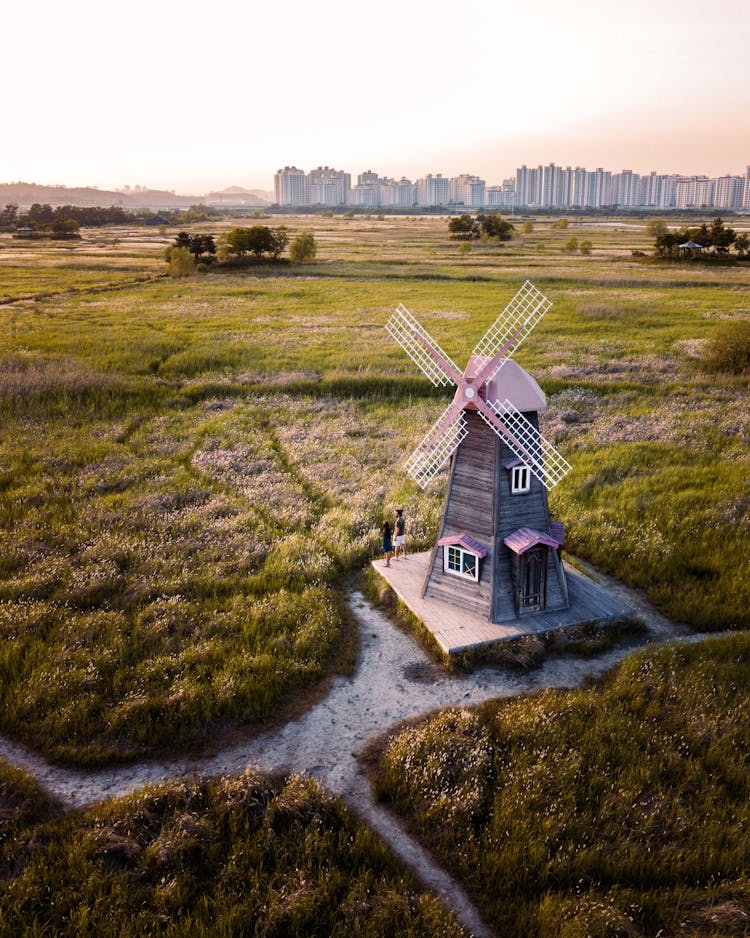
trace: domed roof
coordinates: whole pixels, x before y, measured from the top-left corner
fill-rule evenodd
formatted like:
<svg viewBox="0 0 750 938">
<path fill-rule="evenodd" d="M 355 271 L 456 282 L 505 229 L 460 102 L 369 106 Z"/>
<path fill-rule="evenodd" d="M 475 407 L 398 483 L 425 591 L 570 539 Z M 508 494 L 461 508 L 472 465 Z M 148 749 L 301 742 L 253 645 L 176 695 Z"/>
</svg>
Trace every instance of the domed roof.
<svg viewBox="0 0 750 938">
<path fill-rule="evenodd" d="M 513 359 L 506 359 L 496 377 L 487 385 L 486 400 L 490 402 L 508 399 L 521 413 L 532 411 L 539 412 L 546 409 L 546 396 L 534 378 L 530 375 Z"/>
</svg>

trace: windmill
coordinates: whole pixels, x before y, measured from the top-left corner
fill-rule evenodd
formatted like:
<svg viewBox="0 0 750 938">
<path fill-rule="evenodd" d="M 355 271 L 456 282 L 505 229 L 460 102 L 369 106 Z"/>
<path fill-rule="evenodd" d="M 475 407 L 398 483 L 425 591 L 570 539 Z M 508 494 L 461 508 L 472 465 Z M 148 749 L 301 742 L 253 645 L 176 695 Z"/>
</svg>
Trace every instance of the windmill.
<svg viewBox="0 0 750 938">
<path fill-rule="evenodd" d="M 547 406 L 541 387 L 511 357 L 549 309 L 552 303 L 527 280 L 475 347 L 463 373 L 402 304 L 385 325 L 387 330 L 435 386 L 454 384 L 454 398 L 406 462 L 405 468 L 422 487 L 427 487 L 450 458 L 451 472 L 440 534 L 431 556 L 422 596 L 469 608 L 496 623 L 535 612 L 568 608 L 568 594 L 560 553 L 564 537 L 561 523 L 551 521 L 546 495 L 572 467 L 538 431 L 538 413 Z"/>
</svg>

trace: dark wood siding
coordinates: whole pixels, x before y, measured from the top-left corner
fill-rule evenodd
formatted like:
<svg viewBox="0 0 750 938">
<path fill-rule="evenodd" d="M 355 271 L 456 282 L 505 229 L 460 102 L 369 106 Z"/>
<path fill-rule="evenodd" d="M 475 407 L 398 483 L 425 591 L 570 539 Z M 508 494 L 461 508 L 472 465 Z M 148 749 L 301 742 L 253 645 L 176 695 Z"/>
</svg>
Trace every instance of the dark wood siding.
<svg viewBox="0 0 750 938">
<path fill-rule="evenodd" d="M 448 493 L 439 538 L 468 532 L 488 549 L 488 556 L 480 561 L 480 579 L 478 584 L 443 572 L 443 548 L 434 549 L 424 591 L 426 597 L 466 607 L 489 618 L 491 610 L 495 496 L 496 451 L 494 435 L 475 412 L 465 412 L 469 433 L 454 455 Z"/>
<path fill-rule="evenodd" d="M 478 584 L 443 572 L 443 548 L 434 548 L 422 596 L 465 607 L 496 622 L 516 618 L 514 595 L 513 554 L 503 543 L 504 538 L 520 527 L 528 527 L 550 534 L 550 520 L 546 489 L 533 475 L 529 493 L 513 495 L 510 489 L 510 472 L 502 467 L 505 463 L 515 458 L 515 454 L 475 412 L 466 411 L 468 435 L 453 456 L 449 486 L 439 538 L 464 533 L 472 535 L 486 547 L 489 555 L 480 562 L 480 580 Z M 551 610 L 567 608 L 567 592 L 561 580 L 564 575 L 554 551 L 548 551 L 547 608 Z M 526 413 L 526 417 L 537 427 L 538 423 L 536 413 Z"/>
</svg>

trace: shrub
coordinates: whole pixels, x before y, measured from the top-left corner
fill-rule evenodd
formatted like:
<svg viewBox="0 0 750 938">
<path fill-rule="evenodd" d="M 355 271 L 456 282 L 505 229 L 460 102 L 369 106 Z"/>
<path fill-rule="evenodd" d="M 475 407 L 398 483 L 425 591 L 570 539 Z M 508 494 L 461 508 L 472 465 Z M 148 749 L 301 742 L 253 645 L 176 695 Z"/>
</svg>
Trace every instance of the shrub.
<svg viewBox="0 0 750 938">
<path fill-rule="evenodd" d="M 317 245 L 313 234 L 306 230 L 298 235 L 291 243 L 289 250 L 291 260 L 295 263 L 304 263 L 315 258 L 317 251 Z"/>
<path fill-rule="evenodd" d="M 750 320 L 738 320 L 725 323 L 718 327 L 713 336 L 707 341 L 703 354 L 703 364 L 710 372 L 720 372 L 732 374 L 742 374 L 750 371 Z"/>
<path fill-rule="evenodd" d="M 165 251 L 165 258 L 167 261 L 170 275 L 175 278 L 179 278 L 191 276 L 195 272 L 196 264 L 193 256 L 186 247 L 176 247 L 172 246 Z"/>
</svg>

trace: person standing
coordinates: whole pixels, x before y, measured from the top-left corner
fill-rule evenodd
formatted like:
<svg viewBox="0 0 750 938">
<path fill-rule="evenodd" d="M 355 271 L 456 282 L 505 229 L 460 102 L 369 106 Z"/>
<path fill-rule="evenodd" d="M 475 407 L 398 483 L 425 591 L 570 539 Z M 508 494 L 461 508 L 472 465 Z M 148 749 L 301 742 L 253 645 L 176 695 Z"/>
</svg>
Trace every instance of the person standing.
<svg viewBox="0 0 750 938">
<path fill-rule="evenodd" d="M 395 514 L 395 538 L 394 542 L 395 550 L 395 559 L 399 559 L 399 551 L 401 551 L 405 559 L 407 555 L 405 537 L 405 522 L 402 509 L 396 509 Z"/>
<path fill-rule="evenodd" d="M 386 558 L 386 567 L 390 567 L 390 562 L 393 550 L 392 539 L 392 532 L 391 527 L 388 521 L 384 519 L 382 526 L 382 548 Z"/>
</svg>

